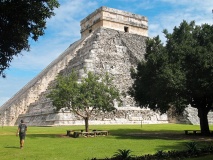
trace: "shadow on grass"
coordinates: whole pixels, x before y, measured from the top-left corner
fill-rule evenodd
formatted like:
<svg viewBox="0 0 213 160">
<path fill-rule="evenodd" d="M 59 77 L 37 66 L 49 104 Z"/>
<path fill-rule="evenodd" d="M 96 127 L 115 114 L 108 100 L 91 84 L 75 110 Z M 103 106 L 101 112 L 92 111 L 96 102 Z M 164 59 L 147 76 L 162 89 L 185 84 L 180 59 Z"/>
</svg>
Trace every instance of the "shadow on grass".
<svg viewBox="0 0 213 160">
<path fill-rule="evenodd" d="M 165 130 L 161 131 L 145 131 L 137 129 L 121 129 L 117 130 L 114 130 L 110 132 L 110 135 L 115 136 L 116 139 L 128 139 L 133 140 L 137 139 L 141 140 L 141 139 L 150 141 L 151 142 L 153 140 L 162 140 L 175 141 L 176 144 L 166 145 L 164 144 L 156 146 L 156 150 L 177 150 L 178 147 L 181 150 L 186 149 L 185 147 L 187 142 L 191 142 L 193 141 L 199 144 L 199 146 L 205 145 L 210 142 L 212 143 L 213 137 L 213 136 L 203 136 L 198 134 L 196 135 L 191 134 L 189 135 L 185 135 L 184 131 Z M 148 144 L 142 144 L 145 145 L 150 145 Z"/>
<path fill-rule="evenodd" d="M 113 138 L 118 139 L 141 139 L 152 140 L 156 139 L 167 140 L 182 140 L 201 141 L 211 141 L 213 140 L 213 136 L 203 136 L 198 134 L 196 135 L 191 134 L 187 135 L 184 134 L 184 131 L 165 130 L 151 131 L 146 131 L 139 129 L 117 129 L 113 130 L 109 130 L 109 139 L 111 135 Z M 27 137 L 30 138 L 42 138 L 40 137 L 47 138 L 70 138 L 64 134 L 51 134 L 53 133 L 45 134 L 35 134 L 31 133 L 33 134 L 27 134 Z"/>
<path fill-rule="evenodd" d="M 117 139 L 151 139 L 149 140 L 155 139 L 172 140 L 186 140 L 203 141 L 208 141 L 213 140 L 213 136 L 203 136 L 199 134 L 194 135 L 194 134 L 185 135 L 184 132 L 184 131 L 164 130 L 162 131 L 145 131 L 138 129 L 121 129 L 117 130 L 109 131 L 111 136 L 116 136 Z"/>
<path fill-rule="evenodd" d="M 40 138 L 58 138 L 61 136 L 57 134 L 27 134 L 26 137 L 29 138 L 33 139 Z"/>
<path fill-rule="evenodd" d="M 20 147 L 14 146 L 7 146 L 3 148 L 17 149 L 20 149 Z"/>
</svg>

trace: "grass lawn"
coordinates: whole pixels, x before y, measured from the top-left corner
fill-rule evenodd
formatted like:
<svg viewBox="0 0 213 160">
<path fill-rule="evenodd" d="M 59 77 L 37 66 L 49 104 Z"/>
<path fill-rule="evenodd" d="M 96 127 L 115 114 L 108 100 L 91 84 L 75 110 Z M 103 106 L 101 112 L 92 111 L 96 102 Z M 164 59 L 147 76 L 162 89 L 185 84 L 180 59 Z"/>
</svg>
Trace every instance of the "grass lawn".
<svg viewBox="0 0 213 160">
<path fill-rule="evenodd" d="M 85 160 L 93 158 L 102 158 L 111 157 L 119 149 L 129 149 L 132 151 L 132 155 L 136 155 L 140 156 L 146 154 L 151 154 L 155 153 L 159 150 L 167 151 L 170 150 L 182 150 L 186 149 L 184 145 L 187 142 L 196 141 L 202 145 L 207 141 L 212 141 L 212 137 L 203 137 L 199 136 L 185 135 L 183 130 L 190 129 L 199 129 L 199 126 L 193 125 L 169 124 L 152 124 L 148 125 L 96 125 L 90 126 L 90 129 L 103 130 L 108 130 L 110 134 L 107 136 L 90 137 L 86 138 L 85 137 L 73 138 L 65 136 L 66 134 L 66 130 L 79 130 L 84 129 L 84 126 L 69 126 L 47 127 L 28 127 L 28 131 L 26 137 L 24 149 L 19 149 L 19 138 L 15 136 L 17 127 L 4 127 L 0 128 L 0 159 L 3 160 L 59 160 L 69 159 L 74 160 Z M 213 130 L 213 125 L 209 127 Z"/>
</svg>

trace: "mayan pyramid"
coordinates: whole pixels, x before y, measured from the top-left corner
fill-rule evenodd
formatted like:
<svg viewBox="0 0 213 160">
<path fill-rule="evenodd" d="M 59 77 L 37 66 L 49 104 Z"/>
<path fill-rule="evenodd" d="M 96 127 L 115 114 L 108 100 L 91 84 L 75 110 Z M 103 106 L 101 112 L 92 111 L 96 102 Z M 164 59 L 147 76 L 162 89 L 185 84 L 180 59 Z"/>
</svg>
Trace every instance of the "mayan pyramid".
<svg viewBox="0 0 213 160">
<path fill-rule="evenodd" d="M 49 89 L 58 74 L 65 74 L 69 73 L 74 69 L 79 72 L 79 77 L 84 76 L 85 69 L 98 74 L 107 72 L 114 77 L 114 84 L 118 87 L 119 91 L 127 93 L 128 89 L 133 82 L 130 76 L 130 67 L 136 67 L 138 62 L 142 59 L 145 52 L 145 41 L 148 35 L 148 21 L 146 17 L 119 10 L 106 7 L 101 7 L 89 15 L 81 21 L 81 39 L 73 43 L 56 59 L 50 64 L 39 74 L 27 84 L 23 88 L 4 104 L 0 108 L 0 114 L 3 125 L 17 125 L 22 118 L 29 125 L 43 126 L 54 125 L 68 125 L 83 124 L 84 122 L 81 118 L 65 109 L 55 112 L 51 102 L 46 96 L 49 92 Z M 169 121 L 167 115 L 161 115 L 149 109 L 142 109 L 137 107 L 132 97 L 127 94 L 122 99 L 123 102 L 121 107 L 119 107 L 115 104 L 116 111 L 107 113 L 99 112 L 95 113 L 90 119 L 90 124 L 130 124 L 151 123 L 168 123 Z"/>
</svg>

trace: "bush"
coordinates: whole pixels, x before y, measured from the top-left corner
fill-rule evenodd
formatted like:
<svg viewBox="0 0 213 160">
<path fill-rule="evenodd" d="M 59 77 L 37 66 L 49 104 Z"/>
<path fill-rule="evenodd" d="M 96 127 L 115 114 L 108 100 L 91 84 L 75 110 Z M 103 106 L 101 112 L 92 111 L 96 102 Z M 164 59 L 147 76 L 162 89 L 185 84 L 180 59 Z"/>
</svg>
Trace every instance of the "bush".
<svg viewBox="0 0 213 160">
<path fill-rule="evenodd" d="M 116 151 L 115 153 L 116 154 L 114 154 L 112 159 L 115 160 L 131 160 L 132 158 L 132 156 L 130 154 L 132 151 L 128 149 L 127 150 L 125 149 L 121 150 L 123 149 L 118 149 L 117 153 Z"/>
<path fill-rule="evenodd" d="M 112 158 L 106 158 L 101 160 L 172 160 L 170 159 L 174 160 L 176 159 L 178 160 L 186 158 L 202 156 L 203 155 L 213 154 L 213 143 L 211 143 L 201 148 L 198 148 L 198 146 L 196 142 L 189 142 L 184 145 L 188 148 L 186 150 L 178 151 L 173 150 L 171 151 L 165 152 L 162 150 L 157 151 L 154 155 L 149 154 L 141 156 L 134 156 L 130 154 L 132 151 L 128 149 L 118 149 L 117 153 L 116 151 Z M 94 158 L 91 160 L 100 160 L 102 159 L 98 159 Z"/>
</svg>

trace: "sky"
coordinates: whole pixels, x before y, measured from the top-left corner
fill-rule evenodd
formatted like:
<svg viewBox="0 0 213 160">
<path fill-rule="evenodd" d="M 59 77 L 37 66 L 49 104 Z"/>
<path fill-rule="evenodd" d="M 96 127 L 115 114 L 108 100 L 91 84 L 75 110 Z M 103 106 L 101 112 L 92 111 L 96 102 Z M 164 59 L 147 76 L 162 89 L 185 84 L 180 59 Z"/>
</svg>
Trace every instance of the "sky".
<svg viewBox="0 0 213 160">
<path fill-rule="evenodd" d="M 47 28 L 44 35 L 35 42 L 30 39 L 30 44 L 31 48 L 29 52 L 24 51 L 17 57 L 15 57 L 10 65 L 9 69 L 5 70 L 6 78 L 0 77 L 0 106 L 2 105 L 42 71 L 46 67 L 69 47 L 70 44 L 80 39 L 80 21 L 94 11 L 102 6 L 113 8 L 145 16 L 148 18 L 148 33 L 149 37 L 154 37 L 158 35 L 164 43 L 165 39 L 162 33 L 163 29 L 167 29 L 171 33 L 174 27 L 179 25 L 184 19 L 188 22 L 193 21 L 198 25 L 205 24 L 203 23 L 213 24 L 213 0 L 58 0 L 60 4 L 59 8 L 55 10 L 56 15 L 47 20 Z"/>
</svg>

